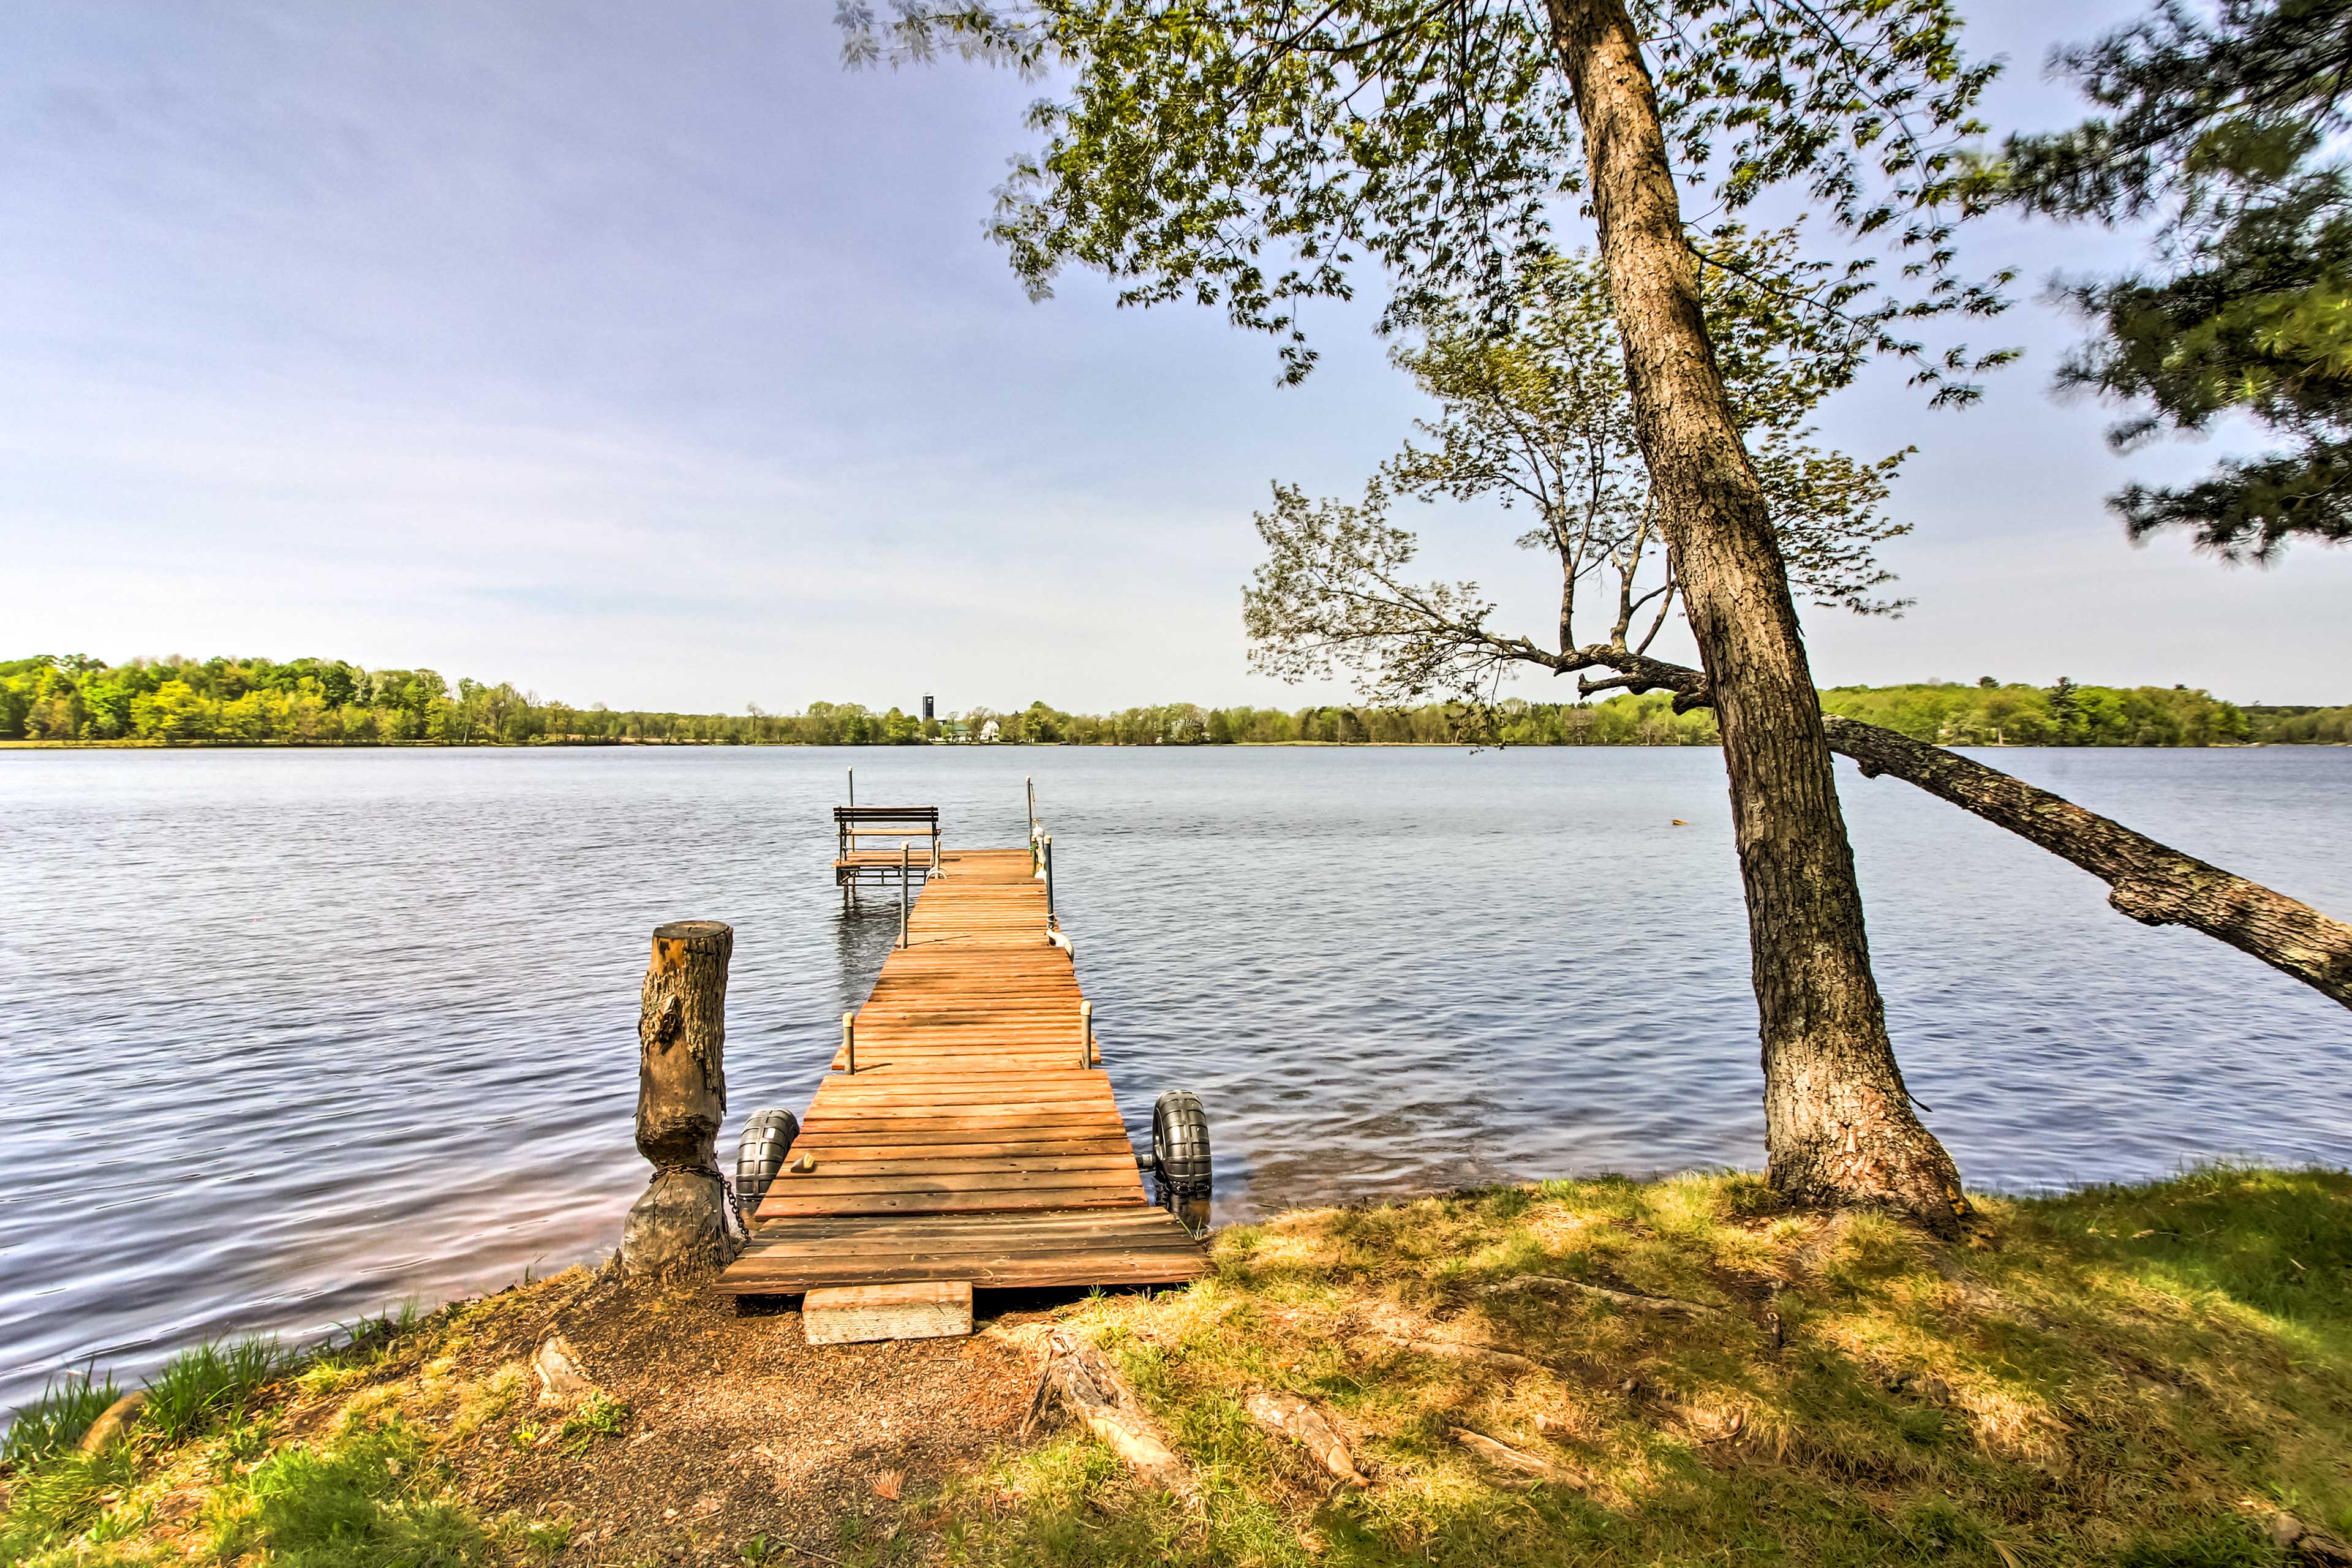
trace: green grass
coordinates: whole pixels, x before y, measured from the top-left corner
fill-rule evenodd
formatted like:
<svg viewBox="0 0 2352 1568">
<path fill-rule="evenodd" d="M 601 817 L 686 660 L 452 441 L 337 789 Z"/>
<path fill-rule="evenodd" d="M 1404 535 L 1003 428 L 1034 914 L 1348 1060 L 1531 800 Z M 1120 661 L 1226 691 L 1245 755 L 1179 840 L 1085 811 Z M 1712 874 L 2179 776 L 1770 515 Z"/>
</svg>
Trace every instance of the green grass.
<svg viewBox="0 0 2352 1568">
<path fill-rule="evenodd" d="M 143 1421 L 168 1440 L 177 1442 L 208 1430 L 216 1424 L 240 1419 L 259 1390 L 290 1373 L 295 1359 L 273 1336 L 252 1336 L 228 1343 L 210 1342 L 174 1356 L 147 1384 L 149 1398 L 142 1413 Z"/>
<path fill-rule="evenodd" d="M 460 1568 L 488 1560 L 488 1537 L 479 1523 L 462 1507 L 440 1496 L 425 1460 L 426 1440 L 415 1427 L 395 1420 L 377 1425 L 354 1424 L 321 1447 L 298 1445 L 280 1451 L 253 1469 L 243 1489 L 248 1505 L 242 1510 L 226 1510 L 226 1525 L 218 1535 L 218 1548 L 224 1559 L 258 1549 L 277 1568 Z"/>
<path fill-rule="evenodd" d="M 601 1437 L 615 1436 L 623 1429 L 631 1413 L 628 1405 L 597 1391 L 589 1394 L 558 1428 L 555 1436 L 562 1441 L 566 1451 L 575 1456 L 584 1453 Z"/>
<path fill-rule="evenodd" d="M 1985 1198 L 1986 1245 L 1950 1248 L 1882 1216 L 1785 1213 L 1752 1175 L 1543 1183 L 1382 1206 L 1300 1213 L 1218 1233 L 1214 1277 L 1179 1292 L 1089 1295 L 1063 1318 L 1108 1351 L 1199 1479 L 1201 1509 L 1147 1493 L 1099 1440 L 1066 1428 L 908 1506 L 899 1527 L 845 1515 L 833 1554 L 847 1564 L 921 1555 L 984 1568 L 1245 1563 L 1265 1567 L 1853 1568 L 1934 1563 L 1972 1568 L 2284 1568 L 2267 1531 L 2273 1510 L 2352 1535 L 2352 1173 L 2213 1168 L 2154 1184 L 2033 1199 Z M 152 1412 L 125 1444 L 87 1458 L 72 1443 L 112 1386 L 55 1385 L 11 1427 L 0 1489 L 0 1563 L 35 1568 L 464 1568 L 498 1562 L 601 1562 L 565 1516 L 479 1518 L 454 1500 L 445 1462 L 495 1496 L 504 1465 L 593 1464 L 635 1419 L 619 1402 L 593 1395 L 562 1417 L 519 1411 L 530 1378 L 519 1362 L 463 1371 L 467 1336 L 541 1306 L 517 1292 L 436 1315 L 387 1314 L 297 1361 L 266 1340 L 198 1348 L 156 1375 Z M 1345 1433 L 1372 1485 L 1337 1490 L 1310 1459 L 1248 1418 L 1244 1400 L 1267 1388 L 1313 1400 Z M 1526 1274 L 1701 1304 L 1711 1315 L 1663 1317 L 1588 1291 L 1497 1289 Z M 1549 1481 L 1499 1469 L 1452 1436 L 1465 1427 L 1555 1466 Z M 1479 1344 L 1527 1359 L 1508 1365 L 1427 1350 L 1428 1339 Z M 797 1560 L 779 1542 L 730 1539 L 730 1561 Z"/>
<path fill-rule="evenodd" d="M 136 1462 L 127 1451 L 117 1447 L 94 1457 L 69 1450 L 56 1454 L 12 1479 L 5 1513 L 0 1513 L 0 1563 L 22 1563 L 78 1536 L 101 1521 L 109 1500 L 135 1477 Z"/>
<path fill-rule="evenodd" d="M 266 1336 L 203 1345 L 174 1357 L 148 1383 L 149 1399 L 131 1439 L 88 1457 L 71 1445 L 117 1393 L 110 1379 L 55 1384 L 12 1422 L 0 1468 L 0 1563 L 15 1568 L 130 1568 L 181 1559 L 191 1545 L 200 1565 L 257 1556 L 276 1568 L 464 1568 L 501 1560 L 489 1528 L 446 1494 L 428 1432 L 397 1414 L 362 1415 L 369 1375 L 399 1353 L 415 1355 L 420 1321 L 413 1305 L 351 1326 L 331 1343 L 296 1353 Z M 323 1372 L 361 1385 L 325 1439 L 291 1442 L 280 1434 L 278 1404 L 304 1376 Z M 548 1561 L 563 1549 L 556 1527 L 520 1525 L 512 1532 L 517 1552 Z M 175 1517 L 195 1531 L 167 1558 L 157 1557 L 157 1520 Z M 591 1439 L 626 1416 L 625 1406 L 582 1410 Z"/>
<path fill-rule="evenodd" d="M 96 1418 L 120 1397 L 121 1392 L 110 1373 L 94 1383 L 88 1373 L 48 1381 L 37 1399 L 16 1411 L 4 1436 L 0 1436 L 0 1469 L 27 1466 L 78 1443 Z"/>
<path fill-rule="evenodd" d="M 1080 1314 L 1202 1479 L 1201 1512 L 1143 1493 L 1099 1442 L 1068 1432 L 956 1493 L 947 1560 L 961 1563 L 1567 1564 L 1981 1564 L 1985 1568 L 2179 1568 L 2282 1563 L 2265 1530 L 2276 1508 L 2343 1533 L 2352 1518 L 2352 1175 L 2217 1168 L 2156 1184 L 2034 1200 L 1987 1199 L 1991 1246 L 1952 1251 L 1881 1216 L 1783 1215 L 1752 1176 L 1549 1183 L 1384 1207 L 1313 1212 L 1219 1234 L 1217 1277 L 1175 1295 L 1090 1302 Z M 1260 1386 L 1302 1394 L 1346 1426 L 1374 1486 L 1333 1493 L 1309 1461 L 1247 1419 L 1241 1401 Z M 1530 1273 L 1714 1306 L 1713 1317 L 1664 1318 L 1590 1297 L 1486 1289 Z M 1539 1484 L 1492 1468 L 1447 1435 L 1465 1426 L 1583 1479 Z M 1542 1363 L 1515 1372 L 1415 1349 L 1387 1333 L 1485 1342 Z M 1766 1310 L 1778 1309 L 1784 1343 L 1772 1345 Z"/>
<path fill-rule="evenodd" d="M 310 1360 L 340 1365 L 366 1365 L 380 1362 L 390 1348 L 410 1333 L 421 1320 L 419 1302 L 412 1297 L 394 1308 L 338 1326 L 337 1334 L 314 1352 Z"/>
</svg>

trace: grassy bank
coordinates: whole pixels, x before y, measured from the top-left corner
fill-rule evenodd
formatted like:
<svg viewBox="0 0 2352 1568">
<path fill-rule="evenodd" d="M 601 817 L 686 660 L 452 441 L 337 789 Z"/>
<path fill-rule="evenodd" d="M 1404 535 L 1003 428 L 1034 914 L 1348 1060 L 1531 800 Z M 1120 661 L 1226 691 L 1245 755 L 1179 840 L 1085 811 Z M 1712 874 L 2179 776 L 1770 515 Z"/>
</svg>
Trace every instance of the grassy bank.
<svg viewBox="0 0 2352 1568">
<path fill-rule="evenodd" d="M 123 1442 L 87 1458 L 69 1447 L 98 1396 L 13 1435 L 0 1559 L 41 1563 L 2087 1563 L 2185 1568 L 2324 1560 L 2273 1543 L 2277 1514 L 2341 1534 L 2352 1519 L 2352 1176 L 2224 1169 L 2046 1200 L 1987 1199 L 1988 1245 L 1948 1250 L 1883 1219 L 1779 1214 L 1753 1177 L 1549 1183 L 1373 1208 L 1307 1212 L 1219 1233 L 1215 1277 L 1182 1292 L 1003 1303 L 971 1341 L 811 1349 L 791 1311 L 746 1316 L 702 1293 L 634 1291 L 608 1274 L 572 1271 L 289 1363 L 256 1349 L 169 1375 Z M 1104 1345 L 1200 1479 L 1198 1507 L 1146 1490 L 1097 1439 L 1067 1427 L 1021 1436 L 1041 1325 L 1053 1322 Z M 1370 1484 L 1339 1488 L 1303 1452 L 1251 1422 L 1243 1401 L 1261 1389 L 1305 1395 L 1345 1435 Z M 551 1334 L 569 1344 L 595 1389 L 542 1405 L 530 1360 Z"/>
</svg>

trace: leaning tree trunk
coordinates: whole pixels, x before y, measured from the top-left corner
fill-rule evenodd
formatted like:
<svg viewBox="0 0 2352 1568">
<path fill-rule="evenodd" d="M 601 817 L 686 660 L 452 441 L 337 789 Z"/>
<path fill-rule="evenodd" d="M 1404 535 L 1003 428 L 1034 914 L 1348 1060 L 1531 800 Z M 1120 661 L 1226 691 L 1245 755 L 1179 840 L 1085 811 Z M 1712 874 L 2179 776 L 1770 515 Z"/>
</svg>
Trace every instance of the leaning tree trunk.
<svg viewBox="0 0 2352 1568">
<path fill-rule="evenodd" d="M 1556 53 L 1570 83 L 1586 139 L 1590 190 L 1622 339 L 1641 444 L 1721 730 L 1750 926 L 1752 971 L 1760 1013 L 1769 1166 L 1774 1186 L 1795 1201 L 1890 1206 L 1947 1231 L 1970 1213 L 1951 1158 L 1912 1112 L 1870 966 L 1863 910 L 1816 696 L 1768 508 L 1724 392 L 1706 326 L 1651 81 L 1623 0 L 1548 0 Z"/>
<path fill-rule="evenodd" d="M 622 1242 L 622 1266 L 632 1274 L 661 1274 L 721 1266 L 730 1259 L 734 1247 L 726 1223 L 726 1187 L 716 1163 L 716 1139 L 725 1112 L 724 998 L 732 943 L 731 927 L 717 921 L 689 921 L 663 924 L 654 931 L 651 961 L 643 985 L 640 1026 L 640 1089 L 635 1126 L 636 1146 L 656 1169 L 650 1184 L 628 1214 Z"/>
<path fill-rule="evenodd" d="M 1824 721 L 1831 746 L 1856 762 L 1865 776 L 1896 776 L 2031 841 L 2111 884 L 2110 903 L 2120 912 L 2148 925 L 2181 924 L 2216 937 L 2352 1008 L 2352 927 L 2283 894 L 2178 851 L 2044 790 L 1939 747 L 1853 720 L 1831 715 Z"/>
</svg>

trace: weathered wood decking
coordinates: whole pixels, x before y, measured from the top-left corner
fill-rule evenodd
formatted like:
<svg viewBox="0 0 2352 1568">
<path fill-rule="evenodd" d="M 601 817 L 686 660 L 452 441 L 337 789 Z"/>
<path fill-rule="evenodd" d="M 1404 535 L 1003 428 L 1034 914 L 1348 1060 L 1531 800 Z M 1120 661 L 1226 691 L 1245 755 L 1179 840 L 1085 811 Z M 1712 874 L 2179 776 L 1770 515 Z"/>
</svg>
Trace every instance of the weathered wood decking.
<svg viewBox="0 0 2352 1568">
<path fill-rule="evenodd" d="M 740 1294 L 790 1294 L 824 1287 L 931 1279 L 965 1280 L 982 1288 L 1183 1282 L 1206 1272 L 1204 1252 L 1171 1214 L 1150 1204 L 1097 1050 L 1082 1060 L 1081 994 L 1069 952 L 1048 942 L 1045 889 L 1034 879 L 1027 849 L 946 852 L 939 877 L 921 885 L 908 921 L 908 946 L 893 950 L 856 1023 L 856 1073 L 841 1051 L 809 1108 L 792 1155 L 814 1154 L 815 1169 L 780 1175 L 761 1205 L 748 1250 L 721 1276 L 720 1289 Z"/>
</svg>

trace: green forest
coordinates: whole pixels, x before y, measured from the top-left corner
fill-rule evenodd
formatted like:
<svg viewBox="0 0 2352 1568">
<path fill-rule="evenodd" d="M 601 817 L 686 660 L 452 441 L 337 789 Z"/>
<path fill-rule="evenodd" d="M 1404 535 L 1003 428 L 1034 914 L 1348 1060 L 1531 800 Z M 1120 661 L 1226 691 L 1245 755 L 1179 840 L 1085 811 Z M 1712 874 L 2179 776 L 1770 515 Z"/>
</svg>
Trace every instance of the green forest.
<svg viewBox="0 0 2352 1568">
<path fill-rule="evenodd" d="M 1914 739 L 1947 745 L 2088 745 L 2189 746 L 2251 743 L 2345 743 L 2352 741 L 2352 705 L 2325 708 L 2243 706 L 2217 700 L 2205 690 L 2182 687 L 2116 688 L 2080 685 L 2063 678 L 2046 689 L 1983 677 L 1972 685 L 1936 682 L 1893 686 L 1831 688 L 1821 693 L 1823 710 L 1900 731 Z"/>
<path fill-rule="evenodd" d="M 1399 743 L 1537 745 L 1714 745 L 1719 735 L 1707 710 L 1675 715 L 1664 692 L 1570 704 L 1509 700 L 1475 712 L 1450 705 L 1208 708 L 1181 702 L 1080 715 L 1038 701 L 1013 710 L 975 708 L 928 721 L 894 707 L 880 712 L 855 703 L 812 702 L 802 713 L 678 713 L 577 707 L 501 683 L 446 679 L 432 669 L 367 668 L 336 659 L 134 659 L 117 666 L 83 656 L 41 656 L 0 663 L 0 741 L 91 743 L 364 745 L 396 744 L 908 744 L 944 741 L 1082 744 Z M 1976 682 L 1834 688 L 1822 692 L 1823 710 L 1888 727 L 1920 740 L 1960 745 L 2180 745 L 2352 742 L 2352 708 L 2240 707 L 2197 689 L 2002 683 L 1989 677 Z"/>
</svg>

